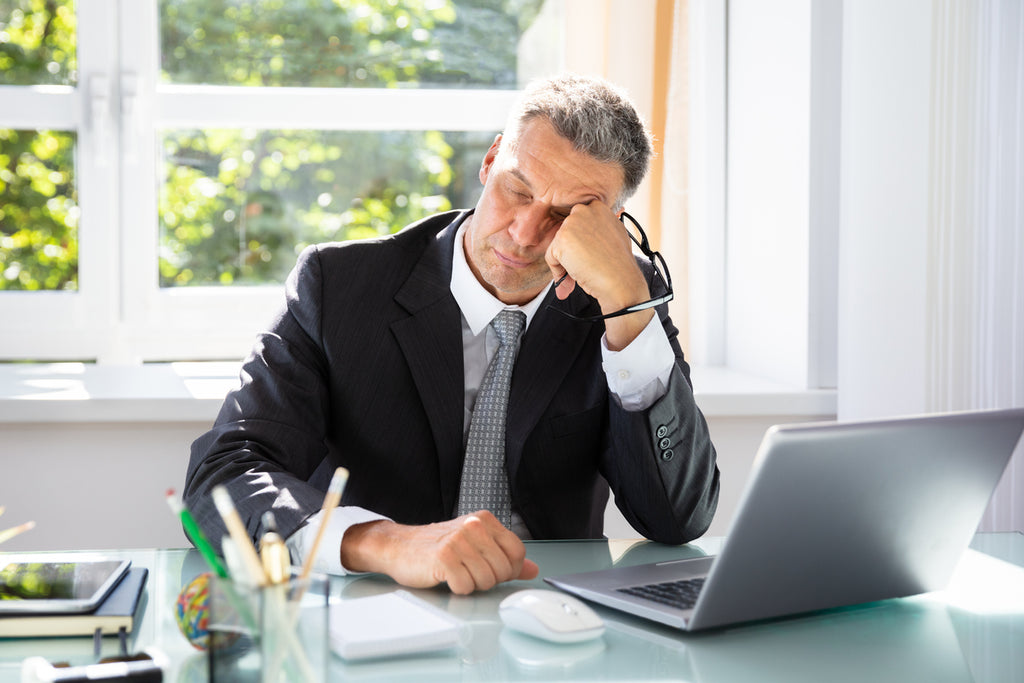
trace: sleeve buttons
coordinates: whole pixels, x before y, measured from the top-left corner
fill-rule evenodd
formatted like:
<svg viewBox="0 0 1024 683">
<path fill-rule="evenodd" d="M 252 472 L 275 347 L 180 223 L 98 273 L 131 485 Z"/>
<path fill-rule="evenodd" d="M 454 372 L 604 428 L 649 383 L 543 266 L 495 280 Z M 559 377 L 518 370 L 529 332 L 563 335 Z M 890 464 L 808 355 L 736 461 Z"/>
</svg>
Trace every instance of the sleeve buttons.
<svg viewBox="0 0 1024 683">
<path fill-rule="evenodd" d="M 667 426 L 663 424 L 657 427 L 655 432 L 658 440 L 658 446 L 661 450 L 660 456 L 663 461 L 667 462 L 673 459 L 674 453 L 672 449 L 671 450 L 672 441 L 668 436 L 669 430 Z"/>
</svg>

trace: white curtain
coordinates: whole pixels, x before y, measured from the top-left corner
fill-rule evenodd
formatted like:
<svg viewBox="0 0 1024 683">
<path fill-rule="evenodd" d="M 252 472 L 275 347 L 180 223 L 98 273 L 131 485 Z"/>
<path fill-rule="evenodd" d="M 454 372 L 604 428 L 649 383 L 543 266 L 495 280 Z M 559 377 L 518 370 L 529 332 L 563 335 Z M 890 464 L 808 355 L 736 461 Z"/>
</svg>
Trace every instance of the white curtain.
<svg viewBox="0 0 1024 683">
<path fill-rule="evenodd" d="M 931 141 L 928 253 L 927 409 L 937 411 L 1024 406 L 1024 4 L 1017 0 L 943 1 L 933 6 Z M 1024 530 L 1024 448 L 1019 448 L 986 514 L 981 530 Z"/>
</svg>

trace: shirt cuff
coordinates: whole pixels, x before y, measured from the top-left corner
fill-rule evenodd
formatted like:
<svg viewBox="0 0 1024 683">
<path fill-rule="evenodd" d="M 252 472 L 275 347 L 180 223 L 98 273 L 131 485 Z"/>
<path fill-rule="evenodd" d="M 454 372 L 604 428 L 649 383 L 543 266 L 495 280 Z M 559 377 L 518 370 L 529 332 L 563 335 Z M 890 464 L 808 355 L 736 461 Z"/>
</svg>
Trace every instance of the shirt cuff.
<svg viewBox="0 0 1024 683">
<path fill-rule="evenodd" d="M 388 519 L 384 516 L 359 507 L 351 506 L 337 507 L 332 513 L 312 565 L 313 571 L 326 574 L 343 575 L 351 573 L 340 564 L 340 547 L 345 533 L 349 527 L 366 522 Z M 324 515 L 322 510 L 306 519 L 306 524 L 291 535 L 286 541 L 293 564 L 297 566 L 304 565 L 319 529 Z"/>
<path fill-rule="evenodd" d="M 675 356 L 659 318 L 656 314 L 648 324 L 630 344 L 620 351 L 613 351 L 608 348 L 606 337 L 602 337 L 602 348 L 603 366 L 611 393 L 626 411 L 646 410 L 665 394 L 675 362 Z"/>
</svg>

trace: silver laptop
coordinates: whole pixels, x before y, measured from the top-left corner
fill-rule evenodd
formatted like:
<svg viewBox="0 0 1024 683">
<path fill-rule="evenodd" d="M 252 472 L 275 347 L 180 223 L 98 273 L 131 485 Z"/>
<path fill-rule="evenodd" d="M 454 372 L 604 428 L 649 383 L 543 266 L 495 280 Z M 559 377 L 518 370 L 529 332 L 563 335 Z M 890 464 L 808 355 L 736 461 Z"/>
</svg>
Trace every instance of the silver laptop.
<svg viewBox="0 0 1024 683">
<path fill-rule="evenodd" d="M 854 423 L 820 423 L 771 427 L 764 437 L 729 532 L 717 556 L 624 567 L 546 578 L 550 584 L 589 600 L 685 630 L 692 631 L 922 593 L 943 588 L 972 537 L 991 496 L 1024 431 L 1024 408 L 1007 410 L 955 413 Z"/>
</svg>

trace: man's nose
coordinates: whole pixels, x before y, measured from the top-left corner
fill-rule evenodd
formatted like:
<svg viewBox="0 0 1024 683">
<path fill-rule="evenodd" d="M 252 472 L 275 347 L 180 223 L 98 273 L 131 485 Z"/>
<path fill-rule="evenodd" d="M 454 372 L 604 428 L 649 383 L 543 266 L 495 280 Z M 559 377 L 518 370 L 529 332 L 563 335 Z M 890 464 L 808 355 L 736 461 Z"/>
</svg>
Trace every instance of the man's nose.
<svg viewBox="0 0 1024 683">
<path fill-rule="evenodd" d="M 544 241 L 554 224 L 547 209 L 541 206 L 522 208 L 517 212 L 514 220 L 509 228 L 509 233 L 512 238 L 519 246 L 526 247 L 536 246 Z"/>
</svg>

